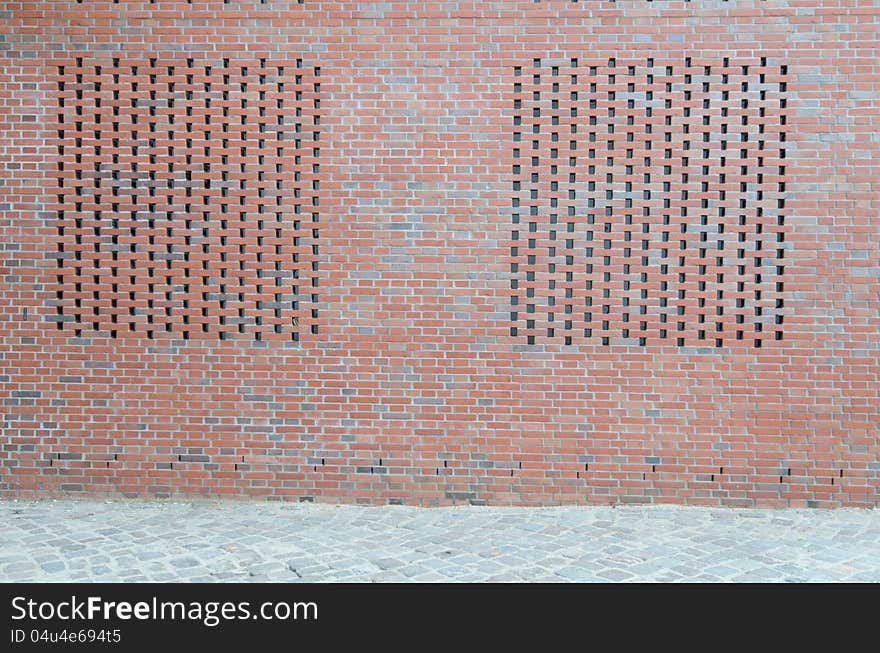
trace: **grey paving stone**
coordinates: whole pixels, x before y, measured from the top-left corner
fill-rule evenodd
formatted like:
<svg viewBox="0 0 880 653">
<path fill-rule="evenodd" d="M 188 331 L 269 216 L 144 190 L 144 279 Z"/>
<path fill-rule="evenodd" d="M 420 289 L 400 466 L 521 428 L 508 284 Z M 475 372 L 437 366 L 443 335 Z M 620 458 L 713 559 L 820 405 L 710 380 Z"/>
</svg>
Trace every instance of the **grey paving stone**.
<svg viewBox="0 0 880 653">
<path fill-rule="evenodd" d="M 67 565 L 62 561 L 54 561 L 52 562 L 47 562 L 40 565 L 43 571 L 49 573 L 60 572 L 65 570 Z"/>
<path fill-rule="evenodd" d="M 3 567 L 3 573 L 12 575 L 15 574 L 27 573 L 35 570 L 35 564 L 29 561 L 25 561 L 23 562 L 16 562 L 8 564 Z"/>
<path fill-rule="evenodd" d="M 634 574 L 621 569 L 607 569 L 609 570 L 600 571 L 597 575 L 601 578 L 610 581 L 621 581 L 633 578 Z"/>
<path fill-rule="evenodd" d="M 198 566 L 200 564 L 199 561 L 194 558 L 189 557 L 187 558 L 183 558 L 173 559 L 168 562 L 173 566 L 179 568 L 186 568 Z"/>
</svg>

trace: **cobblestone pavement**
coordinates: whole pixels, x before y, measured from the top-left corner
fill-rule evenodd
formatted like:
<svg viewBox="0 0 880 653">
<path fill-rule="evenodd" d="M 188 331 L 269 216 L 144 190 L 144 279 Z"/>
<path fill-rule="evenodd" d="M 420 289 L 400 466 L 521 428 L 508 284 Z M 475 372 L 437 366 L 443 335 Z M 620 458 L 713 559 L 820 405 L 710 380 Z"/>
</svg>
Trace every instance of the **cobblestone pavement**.
<svg viewBox="0 0 880 653">
<path fill-rule="evenodd" d="M 298 504 L 195 502 L 0 501 L 0 581 L 281 581 L 285 582 L 376 581 L 737 581 L 880 581 L 880 510 L 751 510 L 680 507 L 449 508 L 369 507 Z"/>
</svg>

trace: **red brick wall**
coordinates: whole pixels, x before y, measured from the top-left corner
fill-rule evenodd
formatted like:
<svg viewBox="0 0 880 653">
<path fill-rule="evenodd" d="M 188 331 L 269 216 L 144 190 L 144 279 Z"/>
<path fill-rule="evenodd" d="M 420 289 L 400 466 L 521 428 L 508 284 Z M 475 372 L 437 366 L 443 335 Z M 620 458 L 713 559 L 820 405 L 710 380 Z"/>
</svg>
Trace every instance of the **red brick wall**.
<svg viewBox="0 0 880 653">
<path fill-rule="evenodd" d="M 870 0 L 739 1 L 275 2 L 68 2 L 5 2 L 0 9 L 0 205 L 2 321 L 0 496 L 217 496 L 373 503 L 684 503 L 717 505 L 876 506 L 880 501 L 880 137 L 880 9 Z"/>
</svg>

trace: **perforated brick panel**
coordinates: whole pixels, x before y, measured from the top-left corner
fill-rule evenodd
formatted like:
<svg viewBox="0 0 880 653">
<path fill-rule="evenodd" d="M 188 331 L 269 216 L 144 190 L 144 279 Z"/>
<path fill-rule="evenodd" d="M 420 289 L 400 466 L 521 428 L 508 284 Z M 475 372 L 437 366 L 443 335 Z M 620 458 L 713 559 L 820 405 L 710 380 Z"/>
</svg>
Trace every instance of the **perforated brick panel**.
<svg viewBox="0 0 880 653">
<path fill-rule="evenodd" d="M 577 4 L 581 4 L 588 6 L 591 4 L 601 4 L 601 0 L 566 0 L 570 3 Z M 535 4 L 543 3 L 547 4 L 548 0 L 531 0 Z M 616 3 L 618 0 L 605 0 L 605 2 L 612 3 Z M 652 3 L 656 0 L 643 0 L 648 3 Z M 689 3 L 693 0 L 680 0 L 683 2 Z M 666 2 L 669 0 L 658 0 L 658 4 L 662 2 Z M 729 0 L 720 0 L 723 2 L 727 2 Z M 551 2 L 554 0 L 549 0 Z"/>
<path fill-rule="evenodd" d="M 317 247 L 319 211 L 319 68 L 306 67 L 301 59 L 196 61 L 185 58 L 76 60 L 57 68 L 58 125 L 57 198 L 58 264 L 56 287 L 58 326 L 76 333 L 171 335 L 175 337 L 226 337 L 243 333 L 255 338 L 293 339 L 317 329 Z"/>
<path fill-rule="evenodd" d="M 252 11 L 257 11 L 263 6 L 280 6 L 286 8 L 286 4 L 296 4 L 301 5 L 305 3 L 305 0 L 281 0 L 274 2 L 268 0 L 185 0 L 185 4 L 189 5 L 193 5 L 194 3 L 211 5 L 226 6 L 242 9 L 248 9 Z M 158 0 L 146 0 L 146 4 L 157 4 Z M 119 4 L 121 0 L 112 0 L 112 4 Z M 84 0 L 76 0 L 77 4 L 83 4 Z"/>
<path fill-rule="evenodd" d="M 569 344 L 597 338 L 603 343 L 706 345 L 746 344 L 759 348 L 764 340 L 783 338 L 783 260 L 785 188 L 786 66 L 768 66 L 764 60 L 627 60 L 614 58 L 601 62 L 580 60 L 552 61 L 537 59 L 515 70 L 513 136 L 513 226 L 511 248 L 511 334 L 533 343 L 554 339 Z"/>
</svg>

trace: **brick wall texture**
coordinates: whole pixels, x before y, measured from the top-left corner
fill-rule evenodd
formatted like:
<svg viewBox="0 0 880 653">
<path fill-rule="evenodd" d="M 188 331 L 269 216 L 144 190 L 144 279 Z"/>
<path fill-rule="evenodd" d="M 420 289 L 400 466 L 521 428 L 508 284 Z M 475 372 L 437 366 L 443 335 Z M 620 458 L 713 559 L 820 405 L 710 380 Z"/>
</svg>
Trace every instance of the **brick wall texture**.
<svg viewBox="0 0 880 653">
<path fill-rule="evenodd" d="M 878 506 L 880 496 L 880 4 L 874 0 L 610 0 L 404 1 L 56 1 L 0 2 L 0 426 L 0 496 L 244 497 L 330 502 L 437 504 L 677 503 L 740 506 Z"/>
</svg>

